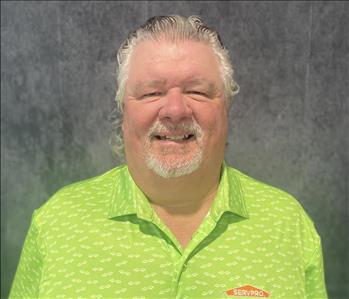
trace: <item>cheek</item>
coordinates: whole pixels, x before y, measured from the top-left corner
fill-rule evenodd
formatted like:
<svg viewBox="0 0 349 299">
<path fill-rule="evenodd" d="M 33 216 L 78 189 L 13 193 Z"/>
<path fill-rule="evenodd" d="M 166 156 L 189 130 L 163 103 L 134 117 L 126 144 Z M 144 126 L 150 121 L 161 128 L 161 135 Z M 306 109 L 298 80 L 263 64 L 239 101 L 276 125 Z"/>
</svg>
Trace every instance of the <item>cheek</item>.
<svg viewBox="0 0 349 299">
<path fill-rule="evenodd" d="M 153 121 L 151 114 L 147 109 L 144 109 L 143 105 L 138 105 L 135 103 L 129 103 L 125 105 L 124 110 L 123 123 L 122 127 L 125 138 L 139 137 L 143 136 L 147 132 Z"/>
<path fill-rule="evenodd" d="M 203 130 L 205 130 L 209 135 L 213 135 L 219 137 L 226 135 L 227 131 L 227 115 L 226 110 L 224 107 L 218 106 L 211 106 L 206 109 L 202 109 L 200 113 L 198 113 L 196 118 Z"/>
<path fill-rule="evenodd" d="M 140 130 L 140 126 L 141 124 L 137 121 L 137 117 L 131 113 L 126 109 L 124 111 L 123 123 L 122 127 L 125 141 L 125 143 L 127 143 L 135 138 L 137 134 Z"/>
</svg>

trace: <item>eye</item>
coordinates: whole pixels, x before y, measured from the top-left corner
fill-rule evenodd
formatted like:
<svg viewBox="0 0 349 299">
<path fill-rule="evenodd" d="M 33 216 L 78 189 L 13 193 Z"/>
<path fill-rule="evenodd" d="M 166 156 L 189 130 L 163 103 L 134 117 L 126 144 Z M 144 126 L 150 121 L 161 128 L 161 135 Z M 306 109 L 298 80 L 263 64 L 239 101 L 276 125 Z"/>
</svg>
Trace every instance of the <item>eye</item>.
<svg viewBox="0 0 349 299">
<path fill-rule="evenodd" d="M 141 96 L 142 100 L 144 98 L 155 97 L 160 96 L 163 94 L 160 92 L 150 92 L 152 93 L 147 93 Z"/>
<path fill-rule="evenodd" d="M 194 90 L 187 91 L 188 94 L 200 95 L 201 96 L 207 97 L 207 94 L 203 92 Z"/>
</svg>

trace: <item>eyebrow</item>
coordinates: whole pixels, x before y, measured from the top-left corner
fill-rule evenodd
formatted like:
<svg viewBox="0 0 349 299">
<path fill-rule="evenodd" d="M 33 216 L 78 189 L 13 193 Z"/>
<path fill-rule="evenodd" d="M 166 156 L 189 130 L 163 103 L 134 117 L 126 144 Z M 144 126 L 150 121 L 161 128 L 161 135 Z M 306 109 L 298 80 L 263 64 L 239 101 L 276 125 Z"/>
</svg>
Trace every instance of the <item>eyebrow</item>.
<svg viewBox="0 0 349 299">
<path fill-rule="evenodd" d="M 186 85 L 187 87 L 194 86 L 203 86 L 208 87 L 209 94 L 210 93 L 217 91 L 218 88 L 217 87 L 213 82 L 207 80 L 195 79 L 187 82 Z"/>
<path fill-rule="evenodd" d="M 138 93 L 144 89 L 145 88 L 160 88 L 166 85 L 166 80 L 155 80 L 147 82 L 142 82 L 140 81 L 136 82 L 135 86 L 133 90 L 134 92 Z"/>
<path fill-rule="evenodd" d="M 137 94 L 142 92 L 145 88 L 161 88 L 165 87 L 167 83 L 167 82 L 166 78 L 162 80 L 154 80 L 146 82 L 139 81 L 135 83 L 135 85 L 133 89 L 133 92 L 137 93 Z M 199 86 L 199 85 L 203 86 L 208 87 L 208 92 L 211 93 L 215 93 L 218 89 L 218 87 L 212 82 L 208 80 L 204 79 L 193 79 L 191 80 L 184 80 L 183 84 L 186 88 L 194 86 Z"/>
</svg>

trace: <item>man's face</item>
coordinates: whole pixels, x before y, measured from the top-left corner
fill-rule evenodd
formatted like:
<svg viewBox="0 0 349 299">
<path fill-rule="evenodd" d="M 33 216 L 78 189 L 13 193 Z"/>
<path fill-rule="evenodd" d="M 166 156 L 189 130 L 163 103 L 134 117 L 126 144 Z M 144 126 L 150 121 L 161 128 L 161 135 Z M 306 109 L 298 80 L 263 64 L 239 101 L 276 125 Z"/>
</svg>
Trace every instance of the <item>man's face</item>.
<svg viewBox="0 0 349 299">
<path fill-rule="evenodd" d="M 124 100 L 124 108 L 123 129 L 126 157 L 128 164 L 139 170 L 144 166 L 163 177 L 176 177 L 189 174 L 201 168 L 219 167 L 223 159 L 227 130 L 227 105 L 223 96 L 223 83 L 220 76 L 217 59 L 211 48 L 202 42 L 184 41 L 172 42 L 164 40 L 158 42 L 152 41 L 144 41 L 137 45 L 131 58 Z"/>
</svg>

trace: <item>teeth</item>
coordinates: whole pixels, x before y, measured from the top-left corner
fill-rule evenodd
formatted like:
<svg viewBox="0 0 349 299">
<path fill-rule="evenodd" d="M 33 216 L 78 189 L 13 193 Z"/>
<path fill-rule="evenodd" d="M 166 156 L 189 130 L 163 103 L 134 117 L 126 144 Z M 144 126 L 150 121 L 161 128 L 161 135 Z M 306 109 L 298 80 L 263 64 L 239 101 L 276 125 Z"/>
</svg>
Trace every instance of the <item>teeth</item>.
<svg viewBox="0 0 349 299">
<path fill-rule="evenodd" d="M 179 136 L 170 136 L 172 137 L 166 136 L 159 136 L 161 140 L 175 140 L 173 141 L 180 140 L 184 140 L 188 139 L 190 135 L 183 135 Z"/>
<path fill-rule="evenodd" d="M 185 138 L 186 137 L 180 136 L 175 136 L 169 137 L 165 136 L 165 139 L 168 140 L 181 140 Z"/>
</svg>

